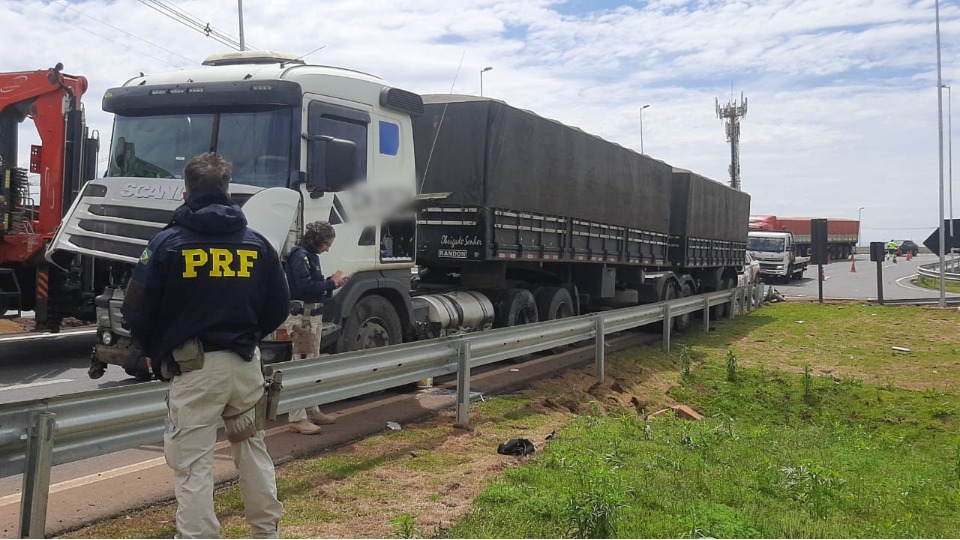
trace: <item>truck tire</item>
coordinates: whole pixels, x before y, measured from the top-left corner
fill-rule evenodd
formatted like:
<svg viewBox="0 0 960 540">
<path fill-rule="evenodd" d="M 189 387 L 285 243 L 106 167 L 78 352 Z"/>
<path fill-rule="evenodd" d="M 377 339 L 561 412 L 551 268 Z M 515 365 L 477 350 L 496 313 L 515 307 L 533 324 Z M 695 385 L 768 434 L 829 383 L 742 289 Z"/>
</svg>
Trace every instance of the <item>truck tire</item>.
<svg viewBox="0 0 960 540">
<path fill-rule="evenodd" d="M 734 307 L 731 302 L 728 302 L 723 304 L 717 305 L 712 307 L 711 319 L 715 321 L 729 316 L 730 312 Z M 729 290 L 736 287 L 736 282 L 733 278 L 727 277 L 722 280 L 718 290 Z"/>
<path fill-rule="evenodd" d="M 399 317 L 393 305 L 384 297 L 377 295 L 371 295 L 363 298 L 355 305 L 350 316 L 345 319 L 342 332 L 342 352 L 361 350 L 402 343 L 402 329 Z"/>
<path fill-rule="evenodd" d="M 661 300 L 665 302 L 676 299 L 678 295 L 675 282 L 671 280 L 665 283 L 663 288 Z M 665 321 L 661 321 L 660 323 L 656 324 L 655 328 L 662 332 L 664 327 Z M 674 316 L 671 323 L 676 324 L 676 319 Z"/>
<path fill-rule="evenodd" d="M 575 315 L 575 311 L 572 297 L 567 289 L 560 287 L 542 287 L 535 292 L 534 297 L 537 308 L 539 321 L 546 321 L 570 317 Z"/>
<path fill-rule="evenodd" d="M 539 321 L 546 321 L 560 319 L 575 316 L 576 314 L 575 308 L 571 294 L 567 289 L 560 287 L 541 287 L 535 292 L 534 296 L 537 307 Z M 553 347 L 549 350 L 554 354 L 559 354 L 567 350 L 568 346 Z"/>
<path fill-rule="evenodd" d="M 536 300 L 531 292 L 525 289 L 511 288 L 505 291 L 501 299 L 495 323 L 495 327 L 510 327 L 518 325 L 538 322 L 539 318 Z"/>
<path fill-rule="evenodd" d="M 687 314 L 681 315 L 674 318 L 676 331 L 681 333 L 687 331 L 691 326 L 693 313 L 688 313 Z M 692 285 L 688 282 L 681 287 L 680 297 L 685 298 L 693 295 Z"/>
</svg>

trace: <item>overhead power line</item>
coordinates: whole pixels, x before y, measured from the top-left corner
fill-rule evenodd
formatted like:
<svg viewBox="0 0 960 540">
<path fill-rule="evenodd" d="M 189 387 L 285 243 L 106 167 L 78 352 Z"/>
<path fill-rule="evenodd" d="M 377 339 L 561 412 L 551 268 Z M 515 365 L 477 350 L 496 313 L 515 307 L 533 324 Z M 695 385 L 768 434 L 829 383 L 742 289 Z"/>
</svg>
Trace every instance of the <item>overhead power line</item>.
<svg viewBox="0 0 960 540">
<path fill-rule="evenodd" d="M 209 22 L 205 22 L 193 15 L 181 9 L 168 4 L 159 0 L 137 0 L 142 4 L 184 25 L 201 33 L 210 38 L 236 50 L 242 50 L 239 40 L 228 34 L 212 26 Z M 256 48 L 250 45 L 245 45 L 247 49 Z"/>
</svg>

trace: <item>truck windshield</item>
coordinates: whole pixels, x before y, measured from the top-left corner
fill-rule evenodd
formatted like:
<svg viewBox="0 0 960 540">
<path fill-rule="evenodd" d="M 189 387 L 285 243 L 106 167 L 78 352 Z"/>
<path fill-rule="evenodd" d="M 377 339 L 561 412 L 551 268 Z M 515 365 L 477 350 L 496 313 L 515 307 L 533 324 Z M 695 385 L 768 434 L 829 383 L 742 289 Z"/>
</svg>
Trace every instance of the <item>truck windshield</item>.
<svg viewBox="0 0 960 540">
<path fill-rule="evenodd" d="M 747 248 L 748 251 L 771 252 L 780 253 L 784 251 L 784 239 L 769 238 L 753 237 L 748 237 Z"/>
<path fill-rule="evenodd" d="M 146 177 L 153 178 L 182 178 L 184 166 L 194 156 L 214 150 L 233 162 L 232 182 L 263 187 L 286 186 L 291 168 L 292 108 L 268 111 L 228 113 L 184 114 L 129 117 L 117 115 L 111 143 L 112 150 L 106 176 Z"/>
</svg>

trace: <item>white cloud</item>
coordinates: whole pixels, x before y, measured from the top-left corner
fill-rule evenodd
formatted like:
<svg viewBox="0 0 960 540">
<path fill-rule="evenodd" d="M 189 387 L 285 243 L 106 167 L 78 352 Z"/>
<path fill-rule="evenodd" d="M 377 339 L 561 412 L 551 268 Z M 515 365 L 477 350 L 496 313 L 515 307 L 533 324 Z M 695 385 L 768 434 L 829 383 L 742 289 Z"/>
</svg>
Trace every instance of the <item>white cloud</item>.
<svg viewBox="0 0 960 540">
<path fill-rule="evenodd" d="M 938 220 L 937 82 L 933 3 L 928 0 L 774 0 L 763 2 L 657 0 L 583 12 L 590 2 L 429 0 L 402 4 L 380 0 L 280 0 L 244 3 L 244 34 L 250 45 L 303 54 L 324 46 L 306 60 L 377 74 L 396 86 L 420 93 L 479 93 L 479 69 L 494 66 L 484 77 L 485 94 L 639 150 L 639 106 L 651 104 L 643 113 L 644 151 L 654 157 L 726 182 L 730 150 L 713 104 L 746 94 L 750 106 L 742 124 L 741 163 L 743 189 L 752 195 L 754 212 L 853 218 L 864 205 L 864 240 L 910 237 L 921 242 Z M 63 62 L 67 73 L 86 75 L 91 85 L 85 98 L 88 123 L 108 141 L 112 119 L 98 108 L 104 91 L 136 75 L 194 67 L 208 55 L 227 48 L 133 0 L 25 0 L 0 4 L 0 49 L 15 52 L 0 57 L 0 71 L 30 71 Z M 940 5 L 943 79 L 948 85 L 959 78 L 960 8 L 946 1 Z M 228 34 L 238 36 L 237 3 L 231 0 L 168 1 Z"/>
</svg>

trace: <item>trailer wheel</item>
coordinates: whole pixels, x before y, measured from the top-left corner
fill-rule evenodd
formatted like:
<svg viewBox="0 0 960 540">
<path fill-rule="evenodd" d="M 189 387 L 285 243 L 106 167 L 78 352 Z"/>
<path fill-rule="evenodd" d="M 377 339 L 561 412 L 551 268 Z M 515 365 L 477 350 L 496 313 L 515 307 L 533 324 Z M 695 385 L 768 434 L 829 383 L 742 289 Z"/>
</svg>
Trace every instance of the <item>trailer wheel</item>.
<svg viewBox="0 0 960 540">
<path fill-rule="evenodd" d="M 713 312 L 711 317 L 714 321 L 729 316 L 730 312 L 734 307 L 731 302 L 728 302 L 723 304 L 717 305 L 712 307 Z M 736 287 L 736 281 L 732 278 L 728 277 L 723 279 L 718 290 L 729 290 Z"/>
<path fill-rule="evenodd" d="M 538 322 L 539 317 L 536 300 L 531 292 L 525 289 L 513 288 L 505 290 L 501 300 L 496 323 L 496 327 L 510 327 L 525 324 Z"/>
<path fill-rule="evenodd" d="M 371 295 L 363 298 L 355 305 L 351 315 L 344 321 L 342 337 L 343 341 L 342 351 L 351 351 L 368 349 L 401 343 L 402 339 L 402 330 L 400 320 L 396 310 L 390 302 L 381 296 Z"/>
<path fill-rule="evenodd" d="M 664 285 L 661 300 L 665 302 L 676 299 L 678 295 L 677 290 L 673 281 L 667 281 Z M 662 321 L 655 326 L 661 333 L 666 322 L 666 321 Z M 675 327 L 676 322 L 676 317 L 671 318 Z"/>
<path fill-rule="evenodd" d="M 534 296 L 537 308 L 539 321 L 546 321 L 570 317 L 575 315 L 572 297 L 567 289 L 560 287 L 544 287 L 537 290 Z"/>
<path fill-rule="evenodd" d="M 538 320 L 545 321 L 560 319 L 570 317 L 576 314 L 572 297 L 567 289 L 560 287 L 542 287 L 535 292 L 534 296 L 538 313 Z M 550 349 L 553 354 L 559 354 L 567 350 L 568 346 L 561 346 Z"/>
<path fill-rule="evenodd" d="M 675 329 L 679 332 L 685 332 L 691 327 L 692 313 L 688 313 L 686 314 L 680 315 L 674 318 L 675 322 Z M 688 282 L 681 286 L 681 297 L 685 298 L 693 295 L 692 285 Z"/>
</svg>

